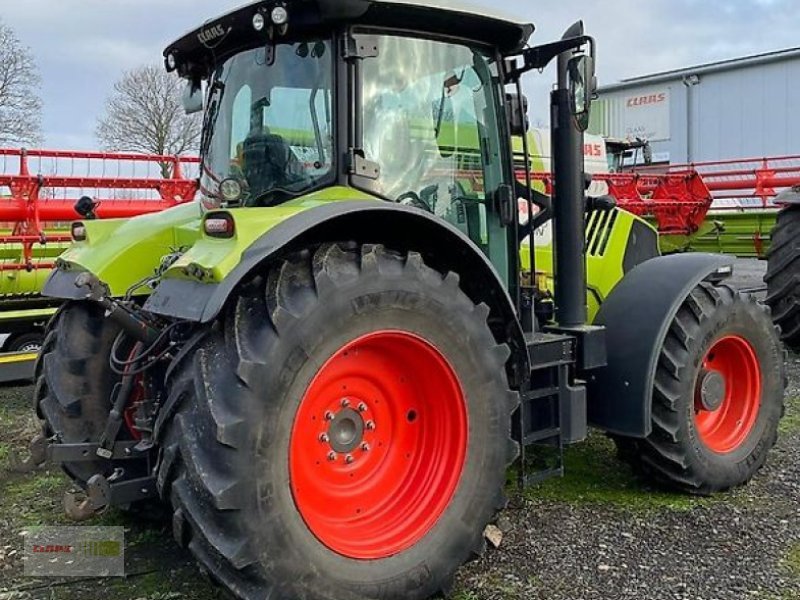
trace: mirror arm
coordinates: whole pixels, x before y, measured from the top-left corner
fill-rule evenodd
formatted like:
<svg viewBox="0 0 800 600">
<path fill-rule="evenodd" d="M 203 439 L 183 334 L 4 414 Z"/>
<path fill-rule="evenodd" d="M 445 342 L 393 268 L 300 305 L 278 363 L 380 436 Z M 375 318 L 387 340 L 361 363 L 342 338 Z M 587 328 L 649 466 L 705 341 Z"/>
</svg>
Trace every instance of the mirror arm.
<svg viewBox="0 0 800 600">
<path fill-rule="evenodd" d="M 577 50 L 588 43 L 590 47 L 590 55 L 593 59 L 595 55 L 595 40 L 592 36 L 581 35 L 526 49 L 521 53 L 523 65 L 509 70 L 507 73 L 507 81 L 512 82 L 517 80 L 524 74 L 532 70 L 539 70 L 543 69 L 554 59 L 563 53 L 572 50 Z"/>
</svg>

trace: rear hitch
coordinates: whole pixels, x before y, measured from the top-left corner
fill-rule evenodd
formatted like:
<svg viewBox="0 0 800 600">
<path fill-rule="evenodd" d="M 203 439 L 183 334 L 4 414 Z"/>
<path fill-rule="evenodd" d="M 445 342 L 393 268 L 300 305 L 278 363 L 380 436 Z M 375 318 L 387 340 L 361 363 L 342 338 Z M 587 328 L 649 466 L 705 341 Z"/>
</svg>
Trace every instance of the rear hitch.
<svg viewBox="0 0 800 600">
<path fill-rule="evenodd" d="M 100 474 L 95 474 L 88 480 L 85 491 L 81 490 L 69 490 L 64 495 L 63 502 L 65 513 L 71 520 L 80 522 L 102 513 L 112 506 L 125 506 L 140 501 L 157 497 L 156 479 L 150 476 L 123 481 L 119 481 L 125 472 L 121 469 L 116 469 L 113 474 L 108 477 Z"/>
<path fill-rule="evenodd" d="M 122 470 L 118 469 L 108 478 L 100 474 L 93 475 L 88 481 L 86 491 L 89 502 L 95 511 L 101 511 L 110 506 L 120 506 L 129 505 L 134 502 L 157 497 L 156 479 L 150 476 L 122 481 L 118 481 L 122 476 Z"/>
</svg>

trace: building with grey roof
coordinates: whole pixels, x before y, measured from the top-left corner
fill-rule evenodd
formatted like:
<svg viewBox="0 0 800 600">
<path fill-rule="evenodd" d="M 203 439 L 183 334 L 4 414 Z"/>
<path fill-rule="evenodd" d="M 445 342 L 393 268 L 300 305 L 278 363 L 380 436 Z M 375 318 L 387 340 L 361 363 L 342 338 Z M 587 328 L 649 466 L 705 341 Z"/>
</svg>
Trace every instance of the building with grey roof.
<svg viewBox="0 0 800 600">
<path fill-rule="evenodd" d="M 655 162 L 676 164 L 680 163 L 756 157 L 800 154 L 800 113 L 797 109 L 800 98 L 800 47 L 622 80 L 618 83 L 601 87 L 598 100 L 594 106 L 590 131 L 612 137 L 627 138 L 644 137 L 652 142 Z"/>
</svg>

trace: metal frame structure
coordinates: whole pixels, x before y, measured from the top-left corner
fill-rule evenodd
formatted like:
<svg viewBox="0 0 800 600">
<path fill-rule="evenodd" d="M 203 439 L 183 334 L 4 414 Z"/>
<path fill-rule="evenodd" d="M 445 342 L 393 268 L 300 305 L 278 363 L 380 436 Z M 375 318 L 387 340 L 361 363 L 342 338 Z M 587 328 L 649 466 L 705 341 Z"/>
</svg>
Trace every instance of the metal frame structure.
<svg viewBox="0 0 800 600">
<path fill-rule="evenodd" d="M 0 199 L 0 222 L 10 223 L 9 232 L 0 234 L 0 245 L 14 244 L 21 246 L 20 260 L 0 260 L 0 271 L 51 269 L 54 265 L 54 252 L 45 250 L 45 246 L 71 242 L 72 237 L 62 224 L 82 218 L 74 208 L 80 196 L 73 195 L 75 191 L 114 195 L 94 197 L 97 218 L 126 218 L 167 209 L 193 199 L 197 190 L 197 181 L 184 176 L 187 168 L 200 162 L 198 158 L 148 155 L 129 153 L 80 152 L 44 150 L 0 149 L 0 160 L 4 166 L 0 173 L 0 190 L 6 188 L 10 193 L 9 197 Z M 48 160 L 56 172 L 52 174 L 34 173 L 32 165 L 38 159 L 39 169 Z M 170 175 L 166 178 L 152 175 L 153 168 Z M 137 165 L 148 173 L 144 177 L 135 175 Z M 66 163 L 68 172 L 59 172 Z M 12 173 L 12 160 L 18 166 Z"/>
</svg>

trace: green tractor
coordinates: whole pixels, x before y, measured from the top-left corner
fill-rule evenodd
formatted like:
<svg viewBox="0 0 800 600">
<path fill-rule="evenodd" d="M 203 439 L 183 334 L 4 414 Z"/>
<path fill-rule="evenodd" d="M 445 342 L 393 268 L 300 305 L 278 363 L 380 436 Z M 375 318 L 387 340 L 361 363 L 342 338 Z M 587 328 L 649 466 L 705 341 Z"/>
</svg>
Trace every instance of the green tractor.
<svg viewBox="0 0 800 600">
<path fill-rule="evenodd" d="M 653 228 L 602 198 L 586 198 L 581 148 L 594 90 L 594 42 L 577 23 L 559 41 L 529 47 L 533 26 L 497 16 L 397 0 L 275 0 L 256 2 L 203 25 L 166 49 L 166 67 L 187 80 L 186 109 L 204 109 L 200 202 L 133 219 L 74 223 L 74 246 L 61 256 L 44 293 L 66 301 L 51 323 L 36 371 L 35 406 L 45 425 L 39 447 L 84 489 L 86 498 L 68 505 L 77 518 L 108 506 L 167 504 L 175 537 L 236 598 L 423 599 L 447 589 L 458 566 L 485 551 L 484 529 L 504 507 L 507 467 L 513 463 L 525 484 L 562 473 L 562 446 L 585 439 L 589 424 L 614 436 L 625 458 L 653 480 L 691 493 L 708 494 L 746 483 L 763 463 L 775 439 L 784 396 L 783 351 L 766 309 L 723 283 L 733 268 L 727 257 L 699 254 L 660 257 Z M 511 143 L 527 129 L 520 79 L 556 61 L 559 78 L 551 97 L 555 197 L 549 199 L 518 180 Z M 553 251 L 531 252 L 524 240 L 553 218 Z M 531 218 L 521 225 L 518 204 L 522 196 Z"/>
</svg>

